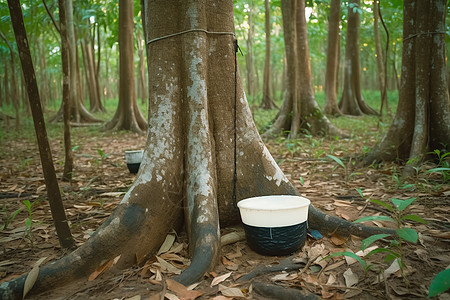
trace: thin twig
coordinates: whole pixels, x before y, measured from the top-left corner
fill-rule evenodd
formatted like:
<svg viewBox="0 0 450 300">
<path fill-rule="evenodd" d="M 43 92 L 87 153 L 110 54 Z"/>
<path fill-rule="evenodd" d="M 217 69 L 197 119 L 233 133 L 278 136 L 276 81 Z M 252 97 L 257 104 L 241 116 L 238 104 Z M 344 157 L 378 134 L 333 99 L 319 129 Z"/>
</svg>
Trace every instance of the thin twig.
<svg viewBox="0 0 450 300">
<path fill-rule="evenodd" d="M 52 22 L 59 34 L 61 34 L 60 28 L 56 21 L 55 20 L 47 5 L 45 0 L 42 0 L 42 1 L 47 12 L 52 21 Z"/>
</svg>

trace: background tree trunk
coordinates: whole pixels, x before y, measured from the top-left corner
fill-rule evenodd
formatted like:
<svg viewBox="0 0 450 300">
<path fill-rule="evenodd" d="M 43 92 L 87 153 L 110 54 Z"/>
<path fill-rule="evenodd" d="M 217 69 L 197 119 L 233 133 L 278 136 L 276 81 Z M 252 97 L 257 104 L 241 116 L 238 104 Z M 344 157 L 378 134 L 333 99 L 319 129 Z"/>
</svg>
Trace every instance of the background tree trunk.
<svg viewBox="0 0 450 300">
<path fill-rule="evenodd" d="M 271 43 L 271 36 L 270 13 L 270 9 L 269 0 L 265 0 L 265 43 L 266 41 L 265 50 L 264 77 L 263 80 L 263 92 L 261 104 L 261 108 L 266 109 L 271 109 L 277 107 L 272 97 L 272 92 L 271 85 L 272 81 L 270 61 L 271 61 L 270 49 Z"/>
<path fill-rule="evenodd" d="M 257 89 L 257 85 L 255 69 L 254 62 L 253 45 L 254 27 L 254 20 L 253 22 L 254 14 L 254 0 L 249 0 L 248 23 L 249 27 L 247 37 L 247 52 L 245 56 L 246 62 L 246 66 L 247 88 L 247 92 L 251 100 L 254 101 L 253 97 L 256 96 Z"/>
<path fill-rule="evenodd" d="M 446 0 L 428 1 L 409 0 L 404 2 L 402 69 L 398 108 L 395 118 L 388 131 L 384 137 L 369 154 L 365 159 L 366 164 L 381 160 L 390 161 L 398 159 L 411 162 L 405 170 L 405 175 L 409 174 L 425 157 L 428 152 L 438 149 L 445 152 L 450 150 L 450 102 L 446 79 L 445 58 L 445 38 L 444 34 L 446 11 Z"/>
<path fill-rule="evenodd" d="M 61 44 L 61 55 L 63 79 L 62 94 L 63 119 L 64 125 L 64 143 L 65 159 L 62 180 L 65 181 L 69 181 L 72 179 L 73 167 L 73 158 L 71 138 L 70 115 L 71 109 L 70 104 L 70 82 L 69 59 L 69 52 L 67 36 L 66 15 L 66 6 L 64 0 L 58 0 L 59 15 Z"/>
<path fill-rule="evenodd" d="M 388 112 L 387 92 L 386 73 L 384 57 L 383 52 L 381 45 L 380 31 L 379 26 L 379 14 L 380 16 L 379 0 L 374 0 L 373 4 L 374 24 L 374 35 L 376 55 L 377 69 L 377 78 L 378 80 L 381 99 L 381 103 L 380 116 L 382 115 L 383 108 L 385 108 Z M 388 55 L 388 53 L 385 54 Z"/>
<path fill-rule="evenodd" d="M 287 83 L 283 104 L 272 126 L 264 135 L 278 134 L 283 131 L 290 131 L 289 135 L 292 139 L 298 135 L 301 129 L 315 135 L 320 134 L 327 134 L 340 136 L 344 135 L 341 131 L 334 126 L 321 111 L 316 101 L 312 84 L 312 80 L 305 14 L 305 0 L 287 1 L 282 1 L 283 25 L 285 41 L 285 46 L 287 66 Z"/>
<path fill-rule="evenodd" d="M 20 131 L 20 100 L 18 87 L 18 83 L 16 74 L 15 61 L 15 57 L 14 50 L 10 43 L 6 38 L 4 34 L 0 30 L 0 35 L 3 40 L 4 40 L 8 47 L 10 52 L 11 70 L 11 97 L 15 112 L 15 125 L 16 131 Z M 5 82 L 7 85 L 6 81 L 6 77 Z"/>
<path fill-rule="evenodd" d="M 53 163 L 51 151 L 46 131 L 44 118 L 41 106 L 37 83 L 26 33 L 20 3 L 18 0 L 8 0 L 8 5 L 15 35 L 23 72 L 26 82 L 29 99 L 32 108 L 32 112 L 35 129 L 46 186 L 49 201 L 52 215 L 60 244 L 64 248 L 69 249 L 74 247 L 75 243 L 72 237 L 65 213 Z"/>
<path fill-rule="evenodd" d="M 339 66 L 339 42 L 340 38 L 339 36 L 340 10 L 341 0 L 331 0 L 330 7 L 330 11 L 328 21 L 328 36 L 327 59 L 325 82 L 325 105 L 323 110 L 325 114 L 336 115 L 342 115 L 337 103 L 337 81 Z"/>
<path fill-rule="evenodd" d="M 134 8 L 132 0 L 119 0 L 119 40 L 120 62 L 119 104 L 113 119 L 104 127 L 108 130 L 130 130 L 134 132 L 142 134 L 147 129 L 147 123 L 144 118 L 137 105 L 134 75 L 134 48 L 133 39 L 134 17 Z"/>
<path fill-rule="evenodd" d="M 361 90 L 360 67 L 360 58 L 359 54 L 360 50 L 359 44 L 360 14 L 359 12 L 360 8 L 360 0 L 350 0 L 348 8 L 348 17 L 346 41 L 345 54 L 345 62 L 344 83 L 342 95 L 341 99 L 339 103 L 339 107 L 342 113 L 352 115 L 360 115 L 365 114 L 376 115 L 377 113 L 367 105 L 362 96 Z"/>
</svg>

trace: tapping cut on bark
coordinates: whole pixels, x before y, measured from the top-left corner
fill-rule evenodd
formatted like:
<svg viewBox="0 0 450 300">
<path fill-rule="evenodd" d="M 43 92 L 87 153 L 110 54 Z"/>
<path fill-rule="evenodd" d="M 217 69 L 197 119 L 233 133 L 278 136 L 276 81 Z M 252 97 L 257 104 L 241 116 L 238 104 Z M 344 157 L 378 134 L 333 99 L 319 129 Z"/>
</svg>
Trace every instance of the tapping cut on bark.
<svg viewBox="0 0 450 300">
<path fill-rule="evenodd" d="M 403 43 L 401 83 L 399 93 L 399 101 L 395 117 L 386 134 L 365 159 L 365 163 L 369 164 L 375 161 L 390 161 L 397 160 L 404 161 L 411 160 L 405 169 L 405 175 L 409 175 L 418 164 L 426 157 L 427 153 L 437 149 L 444 152 L 450 151 L 450 102 L 446 78 L 445 51 L 445 34 L 446 0 L 432 1 L 418 1 L 410 0 L 404 2 Z"/>
<path fill-rule="evenodd" d="M 233 202 L 235 88 L 237 93 L 237 181 L 236 192 L 237 200 L 257 196 L 280 194 L 298 194 L 297 190 L 287 179 L 265 146 L 254 124 L 240 79 L 235 83 L 235 62 L 233 4 L 231 0 L 219 2 L 206 0 L 157 0 L 144 2 L 146 31 L 150 40 L 196 28 L 204 31 L 191 31 L 168 38 L 161 39 L 147 45 L 149 76 L 149 127 L 143 159 L 135 181 L 116 209 L 85 244 L 63 258 L 43 267 L 31 292 L 36 293 L 81 278 L 86 278 L 99 266 L 120 255 L 118 265 L 122 268 L 144 263 L 155 254 L 171 229 L 180 229 L 180 221 L 184 219 L 186 229 L 190 240 L 191 266 L 175 279 L 186 285 L 201 280 L 204 274 L 214 267 L 220 254 L 220 240 L 219 223 L 222 227 L 240 223 L 239 213 Z M 309 226 L 320 231 L 324 234 L 334 232 L 344 235 L 353 234 L 364 236 L 372 233 L 364 226 L 325 215 L 311 205 L 309 216 Z M 22 293 L 25 276 L 0 285 L 0 298 L 5 299 L 20 299 Z M 385 232 L 380 228 L 373 228 L 374 232 Z"/>
</svg>

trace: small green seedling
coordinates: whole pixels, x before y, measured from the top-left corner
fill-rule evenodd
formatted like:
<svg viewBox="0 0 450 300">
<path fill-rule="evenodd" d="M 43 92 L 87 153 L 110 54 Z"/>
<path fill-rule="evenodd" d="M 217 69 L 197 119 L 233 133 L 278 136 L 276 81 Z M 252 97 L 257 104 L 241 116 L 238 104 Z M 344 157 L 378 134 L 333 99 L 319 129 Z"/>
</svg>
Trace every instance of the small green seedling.
<svg viewBox="0 0 450 300">
<path fill-rule="evenodd" d="M 13 222 L 16 217 L 23 209 L 23 207 L 20 208 L 15 211 L 10 215 L 7 211 L 6 209 L 6 205 L 4 205 L 0 212 L 4 213 L 4 215 L 1 226 L 0 225 L 1 230 L 7 230 L 9 225 Z"/>
<path fill-rule="evenodd" d="M 368 253 L 362 258 L 351 252 L 338 252 L 326 257 L 326 258 L 343 255 L 351 257 L 357 260 L 362 265 L 365 272 L 367 272 L 372 265 L 367 263 L 366 259 L 370 256 L 377 253 L 381 253 L 385 254 L 385 263 L 388 263 L 396 259 L 406 283 L 408 283 L 404 271 L 405 263 L 402 248 L 402 242 L 407 242 L 416 243 L 418 239 L 418 232 L 414 229 L 405 227 L 405 221 L 416 221 L 424 224 L 427 222 L 417 215 L 405 214 L 405 209 L 414 202 L 417 198 L 412 198 L 404 200 L 392 198 L 391 200 L 393 205 L 376 199 L 369 199 L 370 202 L 382 206 L 389 211 L 390 216 L 383 215 L 363 217 L 353 222 L 358 223 L 370 221 L 386 221 L 393 222 L 396 226 L 396 236 L 389 234 L 379 234 L 373 235 L 363 240 L 360 247 L 363 252 L 375 242 L 382 239 L 392 238 L 388 246 L 374 249 Z M 356 189 L 361 196 L 363 196 L 361 190 Z"/>
</svg>

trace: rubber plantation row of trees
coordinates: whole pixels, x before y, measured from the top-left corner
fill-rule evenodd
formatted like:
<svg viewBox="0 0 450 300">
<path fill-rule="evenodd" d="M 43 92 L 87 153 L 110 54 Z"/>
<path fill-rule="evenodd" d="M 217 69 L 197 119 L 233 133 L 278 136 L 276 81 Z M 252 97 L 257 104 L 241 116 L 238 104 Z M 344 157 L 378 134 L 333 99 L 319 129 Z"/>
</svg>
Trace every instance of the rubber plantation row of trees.
<svg viewBox="0 0 450 300">
<path fill-rule="evenodd" d="M 342 90 L 344 79 L 347 23 L 353 12 L 358 14 L 360 33 L 358 37 L 358 50 L 360 58 L 361 89 L 375 89 L 379 88 L 377 57 L 383 61 L 387 51 L 387 88 L 398 89 L 402 29 L 402 9 L 401 0 L 383 1 L 380 11 L 384 21 L 383 27 L 376 17 L 377 1 L 326 1 L 306 1 L 309 47 L 313 50 L 310 55 L 312 80 L 315 91 L 325 90 L 327 58 L 333 52 L 336 56 L 336 85 L 338 90 Z M 119 69 L 118 24 L 119 10 L 117 1 L 96 0 L 92 1 L 73 1 L 73 8 L 68 14 L 69 24 L 73 24 L 73 30 L 69 29 L 69 47 L 74 49 L 70 61 L 76 71 L 72 79 L 73 86 L 77 86 L 71 92 L 82 104 L 74 115 L 77 122 L 96 121 L 88 112 L 104 111 L 105 100 L 118 97 Z M 264 104 L 265 108 L 275 107 L 270 101 L 279 101 L 285 89 L 286 73 L 283 26 L 280 0 L 234 0 L 236 35 L 246 58 L 239 60 L 241 74 L 249 101 L 253 104 L 259 104 L 264 94 L 269 104 Z M 62 79 L 58 28 L 59 12 L 56 0 L 31 0 L 23 3 L 24 19 L 28 33 L 43 106 L 53 105 L 62 98 Z M 0 54 L 0 107 L 13 105 L 28 112 L 25 89 L 6 2 L 2 0 L 0 4 Z M 134 5 L 133 31 L 135 92 L 138 99 L 145 103 L 147 95 L 147 80 L 144 35 L 141 19 L 140 1 L 135 0 Z M 336 49 L 327 53 L 329 25 L 331 21 L 331 5 L 334 9 Z M 386 29 L 390 37 L 387 41 Z M 355 28 L 355 23 L 349 27 Z"/>
</svg>

